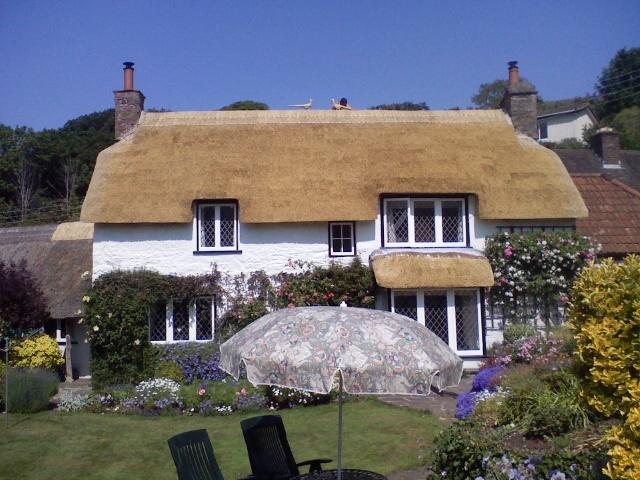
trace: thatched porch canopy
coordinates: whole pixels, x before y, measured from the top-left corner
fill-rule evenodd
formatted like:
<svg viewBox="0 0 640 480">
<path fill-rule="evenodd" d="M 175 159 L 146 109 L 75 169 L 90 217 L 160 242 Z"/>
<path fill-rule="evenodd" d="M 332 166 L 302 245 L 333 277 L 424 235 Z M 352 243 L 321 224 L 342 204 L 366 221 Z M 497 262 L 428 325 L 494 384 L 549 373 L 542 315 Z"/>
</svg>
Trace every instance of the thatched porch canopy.
<svg viewBox="0 0 640 480">
<path fill-rule="evenodd" d="M 398 112 L 400 111 L 362 111 L 252 111 L 143 113 L 137 127 L 131 135 L 100 153 L 82 211 L 82 221 L 108 223 L 185 223 L 193 220 L 193 201 L 200 199 L 234 199 L 239 201 L 240 221 L 249 223 L 326 221 L 344 219 L 361 221 L 375 219 L 379 211 L 380 193 L 472 194 L 478 197 L 480 219 L 568 219 L 586 216 L 584 203 L 559 159 L 553 152 L 516 134 L 507 116 L 496 110 Z"/>
<path fill-rule="evenodd" d="M 371 264 L 378 286 L 397 289 L 422 288 L 444 288 L 487 287 L 493 286 L 494 282 L 493 273 L 488 259 L 479 252 L 471 249 L 464 249 L 468 252 L 433 250 L 411 251 L 399 249 L 380 249 L 373 252 L 370 257 Z"/>
</svg>

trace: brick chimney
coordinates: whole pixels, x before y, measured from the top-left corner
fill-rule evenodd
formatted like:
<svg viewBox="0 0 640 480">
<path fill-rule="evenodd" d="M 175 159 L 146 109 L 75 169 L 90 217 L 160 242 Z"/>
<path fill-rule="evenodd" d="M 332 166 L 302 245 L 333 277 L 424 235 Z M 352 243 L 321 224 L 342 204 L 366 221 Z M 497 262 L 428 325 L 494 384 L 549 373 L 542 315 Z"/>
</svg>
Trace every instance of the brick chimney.
<svg viewBox="0 0 640 480">
<path fill-rule="evenodd" d="M 591 143 L 594 151 L 601 160 L 604 168 L 621 168 L 620 158 L 621 148 L 620 150 L 619 134 L 609 127 L 602 127 L 591 138 Z"/>
<path fill-rule="evenodd" d="M 115 138 L 119 140 L 130 132 L 137 124 L 141 113 L 144 109 L 144 104 L 145 96 L 138 90 L 134 90 L 134 62 L 124 62 L 124 86 L 123 90 L 114 91 L 115 99 Z"/>
<path fill-rule="evenodd" d="M 501 105 L 502 109 L 510 116 L 515 129 L 519 132 L 527 135 L 535 139 L 538 139 L 537 118 L 537 91 L 534 85 L 525 79 L 521 78 L 517 61 L 508 62 L 508 84 Z"/>
</svg>

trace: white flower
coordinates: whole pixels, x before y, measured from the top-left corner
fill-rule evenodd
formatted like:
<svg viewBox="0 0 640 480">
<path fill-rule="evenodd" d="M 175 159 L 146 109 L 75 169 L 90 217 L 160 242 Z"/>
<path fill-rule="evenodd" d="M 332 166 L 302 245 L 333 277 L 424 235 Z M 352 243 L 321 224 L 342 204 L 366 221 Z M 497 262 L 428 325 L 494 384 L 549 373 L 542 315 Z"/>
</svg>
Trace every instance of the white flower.
<svg viewBox="0 0 640 480">
<path fill-rule="evenodd" d="M 80 318 L 78 321 L 78 324 L 82 324 L 84 320 L 84 318 Z"/>
<path fill-rule="evenodd" d="M 91 272 L 90 271 L 86 271 L 81 274 L 81 279 L 85 279 L 89 277 L 91 274 Z"/>
<path fill-rule="evenodd" d="M 137 338 L 134 342 L 134 344 L 137 345 L 135 346 L 140 345 L 140 340 L 138 339 Z"/>
<path fill-rule="evenodd" d="M 82 297 L 82 301 L 85 303 L 87 303 L 92 299 L 88 296 L 86 295 Z"/>
<path fill-rule="evenodd" d="M 82 312 L 81 308 L 80 310 L 79 308 L 76 312 L 77 315 L 80 315 Z"/>
<path fill-rule="evenodd" d="M 111 318 L 112 317 L 112 313 L 110 311 L 108 314 L 108 318 Z"/>
<path fill-rule="evenodd" d="M 98 330 L 99 332 L 99 328 L 97 325 L 93 327 L 93 331 L 97 332 Z"/>
</svg>

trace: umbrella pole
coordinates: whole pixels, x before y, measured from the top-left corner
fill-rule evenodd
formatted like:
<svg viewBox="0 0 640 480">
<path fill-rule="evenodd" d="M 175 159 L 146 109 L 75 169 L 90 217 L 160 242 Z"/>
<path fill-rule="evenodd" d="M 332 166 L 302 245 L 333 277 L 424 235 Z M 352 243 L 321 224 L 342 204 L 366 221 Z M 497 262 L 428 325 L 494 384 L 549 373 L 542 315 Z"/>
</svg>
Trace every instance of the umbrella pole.
<svg viewBox="0 0 640 480">
<path fill-rule="evenodd" d="M 343 383 L 342 372 L 340 372 L 339 385 L 339 412 L 338 435 L 338 453 L 337 468 L 337 480 L 341 480 L 342 474 L 342 459 L 343 437 Z"/>
</svg>

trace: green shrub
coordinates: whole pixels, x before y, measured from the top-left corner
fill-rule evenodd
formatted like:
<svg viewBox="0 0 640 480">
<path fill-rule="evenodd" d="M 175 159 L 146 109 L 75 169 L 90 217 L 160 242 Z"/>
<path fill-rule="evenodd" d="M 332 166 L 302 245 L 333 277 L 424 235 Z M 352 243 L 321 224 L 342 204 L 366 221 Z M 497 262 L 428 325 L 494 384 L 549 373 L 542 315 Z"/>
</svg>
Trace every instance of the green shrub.
<svg viewBox="0 0 640 480">
<path fill-rule="evenodd" d="M 176 301 L 188 300 L 200 296 L 211 296 L 219 291 L 218 281 L 220 276 L 215 271 L 208 275 L 180 277 L 162 275 L 156 272 L 142 270 L 110 272 L 98 278 L 84 297 L 86 316 L 84 320 L 87 326 L 91 348 L 91 363 L 92 385 L 99 390 L 109 384 L 137 383 L 154 375 L 157 363 L 157 352 L 149 342 L 148 321 L 148 312 L 156 303 L 172 299 Z"/>
<path fill-rule="evenodd" d="M 277 291 L 277 299 L 279 307 L 317 305 L 328 305 L 339 306 L 343 300 L 350 306 L 369 308 L 373 308 L 375 304 L 373 275 L 370 269 L 362 263 L 359 257 L 355 257 L 349 265 L 333 262 L 326 266 L 320 266 L 305 262 L 290 262 L 290 267 L 296 269 L 294 273 L 282 273 L 277 277 L 280 287 Z"/>
<path fill-rule="evenodd" d="M 434 441 L 434 446 L 430 460 L 433 471 L 427 478 L 444 478 L 454 480 L 461 480 L 474 479 L 484 474 L 484 459 L 504 449 L 502 442 L 505 436 L 502 429 L 489 429 L 483 424 L 469 420 L 456 421 L 444 430 L 440 432 Z"/>
<path fill-rule="evenodd" d="M 508 392 L 500 406 L 499 422 L 504 425 L 513 424 L 527 437 L 539 437 L 556 435 L 587 427 L 591 414 L 590 409 L 579 397 L 579 381 L 574 375 L 565 370 L 544 373 L 531 367 L 522 367 L 512 369 L 503 376 L 501 384 Z"/>
<path fill-rule="evenodd" d="M 77 394 L 72 392 L 66 389 L 61 395 L 58 405 L 58 410 L 68 412 L 78 411 L 83 409 L 87 406 L 89 402 L 88 395 L 82 394 Z"/>
<path fill-rule="evenodd" d="M 178 363 L 174 361 L 160 361 L 156 367 L 155 376 L 160 377 L 168 378 L 175 381 L 179 383 L 184 383 L 184 374 L 182 369 Z"/>
<path fill-rule="evenodd" d="M 47 335 L 38 335 L 38 336 L 26 339 L 16 344 L 11 350 L 11 364 L 16 367 L 33 368 L 39 368 L 56 370 L 64 365 L 64 359 L 56 340 Z"/>
<path fill-rule="evenodd" d="M 504 343 L 508 344 L 512 344 L 519 340 L 532 336 L 536 335 L 538 333 L 535 327 L 531 325 L 525 324 L 507 324 L 503 330 L 503 335 Z"/>
<path fill-rule="evenodd" d="M 59 384 L 59 379 L 56 373 L 49 370 L 25 368 L 10 368 L 8 371 L 9 390 L 8 388 L 9 400 L 9 412 L 18 413 L 32 413 L 47 409 L 50 399 L 57 391 Z M 2 388 L 2 403 L 4 409 L 4 388 Z"/>
<path fill-rule="evenodd" d="M 596 411 L 608 417 L 621 417 L 622 425 L 613 427 L 606 436 L 611 448 L 609 452 L 611 460 L 605 472 L 612 478 L 627 480 L 640 478 L 640 256 L 628 255 L 621 264 L 607 259 L 602 264 L 585 269 L 574 286 L 570 325 L 576 336 L 577 344 L 577 367 L 583 383 L 583 396 Z"/>
</svg>

